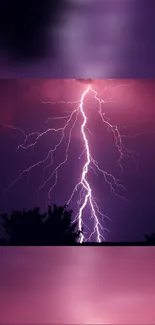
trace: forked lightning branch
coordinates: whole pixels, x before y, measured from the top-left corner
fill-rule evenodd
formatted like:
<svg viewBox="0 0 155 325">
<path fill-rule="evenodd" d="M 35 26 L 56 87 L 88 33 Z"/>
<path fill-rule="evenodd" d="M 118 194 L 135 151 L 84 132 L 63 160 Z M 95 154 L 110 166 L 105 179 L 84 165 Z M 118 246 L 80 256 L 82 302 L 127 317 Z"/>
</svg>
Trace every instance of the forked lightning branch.
<svg viewBox="0 0 155 325">
<path fill-rule="evenodd" d="M 50 120 L 59 120 L 63 121 L 64 126 L 57 128 L 47 128 L 43 133 L 35 132 L 27 134 L 25 131 L 18 127 L 6 125 L 5 126 L 17 131 L 21 132 L 24 137 L 24 141 L 18 146 L 18 149 L 23 150 L 28 150 L 33 147 L 34 148 L 40 140 L 42 138 L 48 133 L 53 133 L 57 132 L 61 134 L 59 141 L 48 152 L 44 159 L 40 160 L 21 171 L 17 177 L 7 188 L 5 192 L 21 179 L 23 175 L 31 172 L 36 168 L 42 165 L 51 170 L 50 176 L 40 183 L 39 191 L 43 189 L 47 185 L 49 186 L 48 193 L 48 203 L 52 205 L 52 193 L 57 185 L 59 176 L 59 172 L 67 163 L 70 152 L 69 151 L 73 133 L 78 120 L 81 123 L 78 131 L 83 143 L 83 149 L 81 155 L 84 159 L 81 168 L 82 172 L 79 176 L 77 182 L 72 190 L 69 198 L 66 198 L 67 205 L 69 206 L 74 198 L 75 194 L 79 196 L 77 202 L 77 213 L 74 220 L 76 219 L 78 223 L 78 228 L 81 233 L 79 241 L 81 243 L 85 241 L 91 241 L 95 236 L 97 243 L 106 240 L 106 234 L 105 219 L 109 218 L 100 208 L 94 195 L 94 190 L 89 180 L 89 172 L 93 169 L 95 173 L 100 174 L 103 179 L 109 186 L 113 194 L 123 199 L 124 197 L 120 195 L 120 188 L 123 192 L 125 188 L 121 182 L 112 174 L 102 168 L 99 164 L 96 157 L 92 156 L 91 148 L 87 134 L 88 128 L 87 126 L 89 118 L 86 107 L 86 98 L 91 95 L 93 95 L 93 99 L 97 104 L 97 114 L 99 114 L 101 121 L 107 129 L 107 131 L 112 133 L 113 139 L 119 155 L 118 164 L 121 170 L 123 171 L 122 160 L 125 156 L 131 157 L 133 153 L 126 149 L 123 143 L 123 136 L 116 125 L 111 124 L 110 119 L 105 115 L 104 106 L 110 99 L 107 101 L 99 97 L 97 91 L 95 90 L 91 81 L 88 82 L 84 82 L 86 85 L 85 89 L 78 101 L 73 101 L 65 102 L 64 100 L 55 103 L 61 105 L 63 104 L 75 106 L 70 113 L 63 116 L 49 118 L 47 122 Z M 68 128 L 69 130 L 68 139 L 64 157 L 60 163 L 53 169 L 53 161 L 58 149 L 63 142 Z M 89 209 L 93 227 L 90 229 L 87 224 L 88 223 L 86 209 L 89 208 Z M 51 102 L 51 106 L 55 104 L 54 102 Z"/>
</svg>

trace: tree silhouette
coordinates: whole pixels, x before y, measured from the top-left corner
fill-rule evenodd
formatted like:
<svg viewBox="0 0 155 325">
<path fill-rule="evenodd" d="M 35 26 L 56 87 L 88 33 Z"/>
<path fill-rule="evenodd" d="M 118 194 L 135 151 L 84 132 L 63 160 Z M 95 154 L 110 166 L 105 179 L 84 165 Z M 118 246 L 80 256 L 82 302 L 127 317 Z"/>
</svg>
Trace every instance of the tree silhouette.
<svg viewBox="0 0 155 325">
<path fill-rule="evenodd" d="M 53 205 L 53 207 L 49 206 L 47 212 L 42 214 L 40 213 L 40 209 L 36 208 L 32 210 L 27 211 L 23 210 L 22 212 L 18 211 L 13 211 L 10 215 L 4 214 L 0 216 L 2 226 L 8 235 L 8 244 L 11 245 L 72 245 L 77 243 L 80 233 L 77 229 L 77 222 L 72 221 L 72 211 L 68 211 L 66 205 L 58 207 L 57 205 Z M 4 240 L 0 242 L 4 244 Z M 7 244 L 7 239 L 5 243 Z"/>
<path fill-rule="evenodd" d="M 155 233 L 153 232 L 149 235 L 145 235 L 145 239 L 147 243 L 147 244 L 151 245 L 155 245 Z"/>
</svg>

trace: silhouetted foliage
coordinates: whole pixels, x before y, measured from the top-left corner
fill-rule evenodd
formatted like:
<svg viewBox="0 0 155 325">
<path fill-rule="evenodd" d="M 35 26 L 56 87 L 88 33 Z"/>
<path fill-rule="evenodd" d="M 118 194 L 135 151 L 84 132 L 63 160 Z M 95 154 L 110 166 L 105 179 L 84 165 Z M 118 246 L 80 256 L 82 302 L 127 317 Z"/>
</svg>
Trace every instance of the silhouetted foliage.
<svg viewBox="0 0 155 325">
<path fill-rule="evenodd" d="M 72 211 L 68 211 L 66 205 L 58 207 L 57 205 L 53 205 L 53 207 L 49 206 L 47 212 L 41 215 L 39 208 L 32 210 L 20 212 L 21 211 L 13 211 L 11 215 L 5 214 L 0 216 L 1 222 L 5 230 L 9 237 L 8 242 L 9 245 L 72 245 L 76 243 L 81 233 L 77 229 L 77 223 L 72 221 Z"/>
<path fill-rule="evenodd" d="M 155 245 L 155 233 L 153 232 L 149 235 L 145 235 L 145 239 L 147 244 L 151 245 Z"/>
<path fill-rule="evenodd" d="M 14 211 L 9 215 L 6 213 L 0 216 L 0 224 L 4 229 L 7 236 L 0 238 L 0 245 L 30 245 L 34 246 L 47 245 L 81 245 L 78 240 L 80 236 L 80 231 L 77 230 L 77 222 L 73 222 L 72 215 L 73 211 L 67 209 L 67 205 L 61 206 L 54 205 L 48 207 L 47 212 L 41 213 L 39 208 L 34 209 L 26 211 Z M 109 242 L 105 241 L 101 243 L 91 242 L 86 241 L 81 244 L 84 246 L 146 246 L 155 245 L 155 233 L 153 232 L 149 235 L 145 235 L 145 240 L 142 242 Z"/>
</svg>

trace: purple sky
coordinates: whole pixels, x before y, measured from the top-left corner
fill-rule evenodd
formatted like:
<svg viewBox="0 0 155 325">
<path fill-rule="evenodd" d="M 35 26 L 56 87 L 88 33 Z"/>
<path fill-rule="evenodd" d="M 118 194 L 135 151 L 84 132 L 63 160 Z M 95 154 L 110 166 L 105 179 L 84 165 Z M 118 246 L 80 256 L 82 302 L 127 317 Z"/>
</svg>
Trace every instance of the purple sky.
<svg viewBox="0 0 155 325">
<path fill-rule="evenodd" d="M 104 100 L 111 98 L 112 102 L 104 105 L 103 110 L 110 119 L 111 123 L 119 126 L 121 134 L 130 138 L 123 137 L 123 141 L 127 149 L 133 150 L 136 162 L 127 158 L 122 162 L 124 171 L 122 175 L 117 163 L 118 155 L 112 135 L 101 122 L 97 112 L 98 106 L 92 94 L 87 95 L 84 106 L 88 119 L 88 128 L 93 133 L 87 132 L 93 157 L 98 161 L 100 167 L 119 178 L 127 190 L 116 191 L 125 197 L 126 201 L 120 199 L 111 193 L 110 188 L 106 184 L 101 174 L 97 176 L 91 171 L 89 178 L 96 201 L 101 211 L 107 214 L 112 221 L 105 220 L 104 226 L 110 231 L 105 233 L 106 240 L 138 240 L 143 239 L 143 235 L 155 230 L 154 216 L 155 212 L 154 187 L 155 181 L 154 175 L 155 155 L 154 133 L 155 127 L 154 122 L 155 113 L 154 109 L 155 103 L 155 80 L 93 80 L 93 87 Z M 1 107 L 0 118 L 0 123 L 22 128 L 26 133 L 37 132 L 43 132 L 48 127 L 64 127 L 64 121 L 56 121 L 45 123 L 49 117 L 69 115 L 77 106 L 72 104 L 66 105 L 62 104 L 54 105 L 42 103 L 44 101 L 72 100 L 79 101 L 82 93 L 88 85 L 70 80 L 16 79 L 14 80 L 0 80 L 0 103 Z M 63 142 L 54 159 L 53 169 L 51 168 L 43 174 L 44 167 L 50 162 L 35 169 L 25 175 L 9 190 L 4 195 L 3 193 L 10 183 L 19 175 L 20 171 L 36 163 L 41 159 L 45 159 L 49 150 L 54 147 L 60 138 L 60 132 L 50 132 L 39 140 L 37 146 L 33 149 L 16 149 L 18 145 L 22 143 L 23 137 L 21 132 L 1 127 L 0 132 L 0 176 L 1 180 L 0 189 L 1 194 L 0 203 L 0 211 L 3 212 L 15 209 L 31 208 L 39 205 L 42 209 L 48 202 L 48 192 L 54 181 L 49 182 L 38 195 L 37 189 L 42 181 L 50 176 L 54 168 L 64 159 L 68 136 L 67 130 Z M 78 159 L 83 149 L 83 143 L 79 132 L 82 121 L 80 115 L 73 133 L 69 153 L 69 158 L 67 164 L 61 167 L 57 185 L 51 195 L 51 203 L 65 204 L 68 200 L 74 187 L 78 181 L 85 158 Z M 84 220 L 90 229 L 93 225 L 89 218 L 91 210 L 85 209 L 84 214 Z M 77 195 L 70 206 L 74 211 L 74 217 L 77 212 Z M 32 137 L 27 144 L 33 142 Z M 123 125 L 129 127 L 123 129 Z"/>
<path fill-rule="evenodd" d="M 0 247 L 0 254 L 1 263 L 0 274 L 0 324 L 9 324 L 79 324 L 81 323 L 90 324 L 155 324 L 155 311 L 153 302 L 155 299 L 155 247 L 103 247 L 34 247 Z"/>
<path fill-rule="evenodd" d="M 42 36 L 45 31 L 44 37 L 39 40 L 36 57 L 32 60 L 20 62 L 13 62 L 12 55 L 12 49 L 7 54 L 5 46 L 1 47 L 0 72 L 0 77 L 21 77 L 44 78 L 48 77 L 53 78 L 109 78 L 152 78 L 155 74 L 155 65 L 154 60 L 155 54 L 154 31 L 155 27 L 154 12 L 155 4 L 154 0 L 81 0 L 67 0 L 69 7 L 64 10 L 60 2 L 60 13 L 59 11 L 60 24 L 57 24 L 53 31 L 49 18 L 43 29 L 41 24 L 37 26 L 38 34 Z M 19 42 L 18 47 L 20 50 L 20 43 L 23 43 L 23 39 L 30 39 L 32 43 L 36 42 L 36 38 L 32 39 L 33 33 L 28 28 L 30 22 L 24 15 L 22 20 L 18 18 L 18 26 L 17 31 L 23 30 L 24 34 Z M 17 17 L 18 5 L 18 1 L 14 1 L 14 5 L 9 12 L 8 21 L 9 26 L 10 17 Z M 52 53 L 53 49 L 52 36 L 54 32 L 54 39 L 55 47 L 60 50 L 56 52 L 54 58 Z M 48 0 L 44 3 L 48 9 L 48 13 L 53 10 L 50 7 L 50 3 Z M 46 55 L 41 56 L 44 48 Z M 38 11 L 43 12 L 38 4 Z M 30 46 L 27 40 L 27 45 L 26 50 Z M 31 13 L 32 1 L 29 7 Z M 5 34 L 5 44 L 8 42 Z M 24 27 L 24 21 L 26 21 L 26 26 Z M 3 31 L 3 24 L 1 28 Z M 22 13 L 25 14 L 26 10 Z M 45 19 L 46 16 L 41 19 Z"/>
</svg>

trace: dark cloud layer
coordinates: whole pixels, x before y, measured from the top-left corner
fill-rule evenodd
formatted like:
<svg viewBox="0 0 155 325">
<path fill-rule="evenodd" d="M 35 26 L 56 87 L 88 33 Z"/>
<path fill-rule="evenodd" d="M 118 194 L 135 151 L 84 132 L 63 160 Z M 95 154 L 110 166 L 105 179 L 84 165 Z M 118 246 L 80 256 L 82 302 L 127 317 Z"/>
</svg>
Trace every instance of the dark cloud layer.
<svg viewBox="0 0 155 325">
<path fill-rule="evenodd" d="M 48 50 L 48 43 L 50 40 L 51 48 L 51 58 L 55 52 L 56 47 L 54 34 L 53 29 L 59 25 L 61 12 L 65 7 L 65 1 L 60 0 L 52 1 L 46 0 L 43 2 L 39 0 L 29 1 L 31 0 L 20 2 L 15 0 L 13 1 L 7 0 L 5 1 L 1 1 L 0 8 L 0 24 L 1 46 L 5 49 L 7 54 L 17 63 L 26 61 L 37 60 L 38 58 L 46 55 Z M 48 29 L 49 23 L 51 31 L 50 38 L 49 40 Z"/>
<path fill-rule="evenodd" d="M 155 76 L 155 66 L 154 59 L 155 55 L 154 34 L 155 25 L 154 14 L 155 4 L 154 0 L 92 0 L 88 1 L 70 0 L 66 0 L 66 5 L 63 0 L 51 1 L 46 0 L 42 7 L 42 1 L 31 1 L 24 2 L 19 8 L 19 2 L 6 0 L 1 3 L 0 12 L 1 17 L 0 24 L 1 39 L 5 40 L 1 44 L 0 77 L 16 77 L 87 78 L 151 78 Z"/>
</svg>

